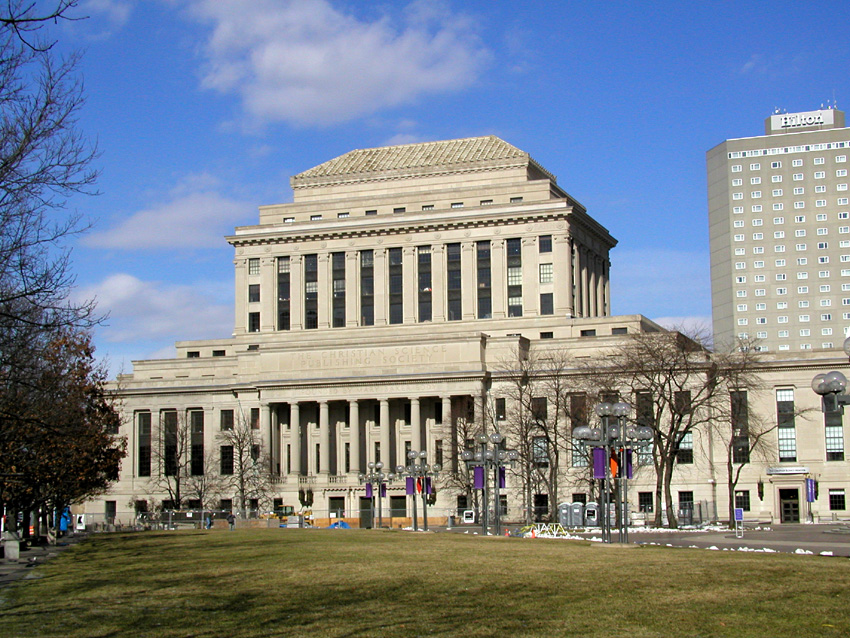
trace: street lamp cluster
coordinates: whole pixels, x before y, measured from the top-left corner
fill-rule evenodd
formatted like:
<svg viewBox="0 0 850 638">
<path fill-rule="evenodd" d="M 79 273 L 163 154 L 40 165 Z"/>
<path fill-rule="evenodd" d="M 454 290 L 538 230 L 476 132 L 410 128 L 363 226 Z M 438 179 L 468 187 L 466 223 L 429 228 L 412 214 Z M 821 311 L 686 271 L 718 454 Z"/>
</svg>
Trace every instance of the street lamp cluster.
<svg viewBox="0 0 850 638">
<path fill-rule="evenodd" d="M 496 535 L 501 535 L 501 507 L 499 490 L 505 488 L 505 473 L 507 465 L 513 465 L 519 456 L 516 450 L 508 450 L 502 448 L 503 436 L 498 432 L 494 432 L 488 435 L 481 432 L 476 439 L 480 447 L 476 450 L 463 450 L 461 458 L 473 472 L 473 488 L 482 492 L 481 503 L 481 516 L 482 531 L 485 535 L 489 533 L 488 517 L 489 492 L 488 487 L 491 470 L 493 478 L 494 524 Z"/>
<path fill-rule="evenodd" d="M 627 417 L 632 407 L 626 402 L 611 403 L 604 402 L 597 405 L 595 410 L 601 421 L 601 427 L 579 426 L 573 432 L 573 437 L 585 448 L 591 448 L 593 460 L 593 477 L 602 481 L 600 526 L 602 531 L 603 542 L 612 543 L 610 514 L 611 492 L 614 491 L 615 508 L 619 539 L 622 544 L 628 542 L 628 479 L 632 478 L 632 450 L 652 444 L 653 431 L 650 427 L 627 424 Z"/>
<path fill-rule="evenodd" d="M 407 456 L 409 462 L 407 466 L 400 465 L 396 466 L 396 474 L 400 477 L 406 477 L 406 495 L 412 496 L 413 528 L 418 532 L 417 509 L 416 501 L 417 489 L 421 493 L 422 507 L 423 530 L 428 532 L 427 507 L 427 500 L 433 489 L 432 479 L 436 479 L 441 469 L 440 464 L 436 463 L 432 465 L 427 465 L 427 454 L 425 450 L 420 451 L 409 450 Z M 415 463 L 419 459 L 419 464 Z"/>
<path fill-rule="evenodd" d="M 386 487 L 387 483 L 391 483 L 395 478 L 395 474 L 385 474 L 383 471 L 384 464 L 380 461 L 376 462 L 371 462 L 367 463 L 368 473 L 360 473 L 358 476 L 360 483 L 365 483 L 366 493 L 366 498 L 370 499 L 370 514 L 371 524 L 374 529 L 376 510 L 378 521 L 378 528 L 382 527 L 382 499 L 386 494 Z M 376 509 L 376 499 L 377 501 L 377 510 Z"/>
</svg>

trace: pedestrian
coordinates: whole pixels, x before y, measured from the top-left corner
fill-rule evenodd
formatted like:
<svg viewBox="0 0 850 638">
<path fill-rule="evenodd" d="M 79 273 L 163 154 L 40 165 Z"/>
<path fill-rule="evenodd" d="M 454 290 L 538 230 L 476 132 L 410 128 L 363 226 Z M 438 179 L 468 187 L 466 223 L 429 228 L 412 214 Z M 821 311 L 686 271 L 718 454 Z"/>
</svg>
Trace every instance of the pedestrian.
<svg viewBox="0 0 850 638">
<path fill-rule="evenodd" d="M 212 515 L 208 513 L 205 520 L 206 526 L 205 524 L 206 529 L 211 529 L 212 527 Z"/>
<path fill-rule="evenodd" d="M 233 531 L 235 527 L 235 517 L 232 512 L 230 512 L 227 517 L 227 521 L 229 525 L 229 531 Z"/>
</svg>

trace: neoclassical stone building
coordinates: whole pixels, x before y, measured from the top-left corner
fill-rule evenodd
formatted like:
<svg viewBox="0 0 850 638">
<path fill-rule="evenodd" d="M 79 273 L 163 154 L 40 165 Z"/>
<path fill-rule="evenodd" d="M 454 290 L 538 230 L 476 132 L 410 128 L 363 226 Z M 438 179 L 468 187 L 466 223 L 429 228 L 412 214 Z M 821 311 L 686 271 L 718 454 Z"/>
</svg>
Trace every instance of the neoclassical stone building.
<svg viewBox="0 0 850 638">
<path fill-rule="evenodd" d="M 191 425 L 192 473 L 224 465 L 220 434 L 242 418 L 256 429 L 273 477 L 273 503 L 256 503 L 260 509 L 298 505 L 299 489 L 312 489 L 316 513 L 336 512 L 356 520 L 367 503 L 357 475 L 378 459 L 389 468 L 404 462 L 406 450 L 423 450 L 448 473 L 458 468 L 458 452 L 465 444 L 464 424 L 481 420 L 503 398 L 498 372 L 524 348 L 568 350 L 575 357 L 595 357 L 630 334 L 662 330 L 643 316 L 610 316 L 609 253 L 617 241 L 557 184 L 556 178 L 523 151 L 494 136 L 351 151 L 291 178 L 294 203 L 261 207 L 258 225 L 237 228 L 227 240 L 235 249 L 235 328 L 231 338 L 177 343 L 176 359 L 135 361 L 132 372 L 119 378 L 129 454 L 113 492 L 86 508 L 129 523 L 143 503 L 168 499 L 151 481 L 162 469 L 158 423 L 183 421 Z M 683 496 L 725 512 L 709 435 L 695 434 L 692 444 L 699 460 L 677 474 Z M 803 377 L 842 364 L 835 352 L 829 361 L 801 354 L 799 360 L 771 363 L 776 388 L 796 388 L 798 402 L 818 406 Z M 845 489 L 847 466 L 818 459 L 816 440 L 801 436 L 801 462 L 819 463 L 837 489 Z M 577 460 L 565 473 L 566 501 L 588 496 L 580 478 L 588 470 Z M 463 504 L 462 496 L 438 484 L 437 517 Z M 779 491 L 769 491 L 759 508 L 753 499 L 753 516 L 780 516 Z M 757 481 L 769 481 L 767 461 L 747 469 L 740 490 L 755 490 Z M 385 507 L 404 512 L 409 505 L 402 482 L 391 486 Z M 752 409 L 776 414 L 774 386 Z M 650 491 L 653 480 L 645 472 L 636 478 L 635 494 Z M 513 512 L 518 512 L 521 495 L 511 493 L 510 477 L 506 492 Z M 635 495 L 634 509 L 659 506 Z M 803 473 L 782 474 L 797 486 Z M 545 502 L 546 494 L 534 494 L 534 501 Z M 819 469 L 807 466 L 805 477 Z"/>
</svg>

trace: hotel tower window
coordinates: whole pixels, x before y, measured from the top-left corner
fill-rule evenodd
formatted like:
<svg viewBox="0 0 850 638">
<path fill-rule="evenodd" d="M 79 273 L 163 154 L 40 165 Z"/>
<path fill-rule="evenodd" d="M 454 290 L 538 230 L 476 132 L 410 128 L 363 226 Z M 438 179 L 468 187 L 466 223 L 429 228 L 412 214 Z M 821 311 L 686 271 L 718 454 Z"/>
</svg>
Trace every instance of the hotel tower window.
<svg viewBox="0 0 850 638">
<path fill-rule="evenodd" d="M 480 319 L 492 318 L 491 264 L 491 249 L 489 241 L 479 241 L 476 246 L 477 250 L 477 258 L 476 262 L 477 274 L 477 289 L 478 311 L 477 317 Z"/>
<path fill-rule="evenodd" d="M 418 285 L 418 322 L 426 322 L 432 320 L 432 271 L 431 250 L 431 246 L 420 246 L 417 251 Z"/>
</svg>

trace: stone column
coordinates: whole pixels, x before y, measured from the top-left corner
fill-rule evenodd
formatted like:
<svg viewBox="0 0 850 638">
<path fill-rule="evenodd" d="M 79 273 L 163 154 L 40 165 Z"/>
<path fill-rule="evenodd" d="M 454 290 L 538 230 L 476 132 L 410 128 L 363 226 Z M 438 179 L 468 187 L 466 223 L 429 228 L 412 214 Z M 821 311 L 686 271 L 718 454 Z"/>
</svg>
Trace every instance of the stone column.
<svg viewBox="0 0 850 638">
<path fill-rule="evenodd" d="M 404 246 L 402 252 L 403 284 L 403 324 L 410 324 L 416 323 L 417 290 L 418 290 L 416 271 L 416 256 L 415 247 L 411 246 Z"/>
<path fill-rule="evenodd" d="M 507 315 L 507 270 L 505 248 L 505 243 L 504 239 L 494 239 L 491 243 L 491 283 L 492 317 L 495 319 L 504 319 Z"/>
<path fill-rule="evenodd" d="M 462 316 L 463 320 L 474 320 L 476 316 L 476 246 L 474 242 L 463 242 L 461 246 L 461 300 Z"/>
<path fill-rule="evenodd" d="M 276 308 L 277 288 L 276 283 L 277 267 L 276 258 L 268 256 L 261 258 L 260 299 L 260 331 L 265 332 L 275 331 L 277 322 L 276 317 Z"/>
<path fill-rule="evenodd" d="M 484 401 L 483 397 L 480 393 L 476 393 L 473 397 L 474 405 L 474 416 L 475 422 L 483 425 L 486 430 L 486 420 L 484 417 Z"/>
<path fill-rule="evenodd" d="M 329 473 L 329 457 L 330 447 L 328 401 L 321 401 L 319 404 L 319 443 L 320 447 L 319 454 L 319 464 L 318 473 L 325 474 Z"/>
<path fill-rule="evenodd" d="M 248 292 L 247 275 L 247 259 L 241 258 L 234 259 L 235 279 L 235 312 L 234 335 L 243 334 L 247 332 L 247 296 Z"/>
<path fill-rule="evenodd" d="M 304 319 L 304 304 L 303 306 L 304 294 L 303 259 L 303 255 L 292 255 L 290 259 L 290 326 L 293 331 L 303 329 Z"/>
<path fill-rule="evenodd" d="M 411 406 L 411 445 L 413 449 L 419 450 L 423 449 L 422 445 L 423 437 L 423 431 L 420 413 L 420 401 L 418 397 L 410 398 Z M 408 460 L 404 459 L 402 462 L 406 464 Z"/>
<path fill-rule="evenodd" d="M 539 315 L 539 299 L 540 295 L 539 278 L 539 253 L 537 237 L 523 237 L 521 246 L 522 256 L 523 288 L 523 316 L 535 316 Z"/>
<path fill-rule="evenodd" d="M 389 403 L 388 399 L 380 399 L 380 420 L 379 427 L 380 459 L 384 464 L 385 469 L 391 467 L 390 450 L 390 426 Z"/>
<path fill-rule="evenodd" d="M 580 246 L 579 251 L 580 267 L 581 289 L 581 299 L 582 317 L 588 317 L 590 312 L 589 297 L 589 288 L 588 284 L 589 280 L 588 265 L 588 253 L 586 248 Z"/>
<path fill-rule="evenodd" d="M 355 474 L 359 473 L 361 468 L 360 457 L 360 427 L 359 404 L 356 399 L 349 399 L 349 433 L 350 455 L 350 471 Z"/>
<path fill-rule="evenodd" d="M 554 235 L 553 240 L 553 298 L 555 315 L 562 317 L 573 317 L 573 300 L 572 267 L 569 238 L 565 235 Z"/>
<path fill-rule="evenodd" d="M 458 472 L 458 449 L 457 434 L 452 424 L 451 407 L 451 396 L 441 396 L 441 430 L 449 436 L 444 436 L 444 441 L 447 437 L 450 441 L 450 447 L 448 454 L 452 461 L 451 471 Z M 447 470 L 450 468 L 446 467 L 443 469 Z"/>
<path fill-rule="evenodd" d="M 360 300 L 358 275 L 359 271 L 358 255 L 358 251 L 346 251 L 345 289 L 346 311 L 346 326 L 357 326 L 359 323 L 359 316 Z"/>
<path fill-rule="evenodd" d="M 374 317 L 376 326 L 383 325 L 387 325 L 388 317 L 388 291 L 387 268 L 386 249 L 377 247 L 374 251 L 374 264 L 373 268 L 374 276 Z"/>
<path fill-rule="evenodd" d="M 611 316 L 612 312 L 611 308 L 610 287 L 610 262 L 607 258 L 604 262 L 604 288 L 605 310 L 605 316 Z"/>
<path fill-rule="evenodd" d="M 298 402 L 292 402 L 290 405 L 290 433 L 289 438 L 291 447 L 290 468 L 290 473 L 296 475 L 301 475 L 301 437 L 300 410 Z"/>
<path fill-rule="evenodd" d="M 275 458 L 275 445 L 274 440 L 270 406 L 265 403 L 260 403 L 259 423 L 260 429 L 260 439 L 262 448 L 266 450 L 272 469 L 274 468 Z"/>
<path fill-rule="evenodd" d="M 331 286 L 331 275 L 330 271 L 331 265 L 330 253 L 324 252 L 318 254 L 317 258 L 318 274 L 317 272 L 318 286 L 317 302 L 318 314 L 318 325 L 319 329 L 325 329 L 330 328 L 331 322 L 332 307 L 331 303 L 332 295 L 330 290 Z"/>
<path fill-rule="evenodd" d="M 445 322 L 446 318 L 446 275 L 445 244 L 433 244 L 432 249 L 432 322 Z"/>
</svg>

